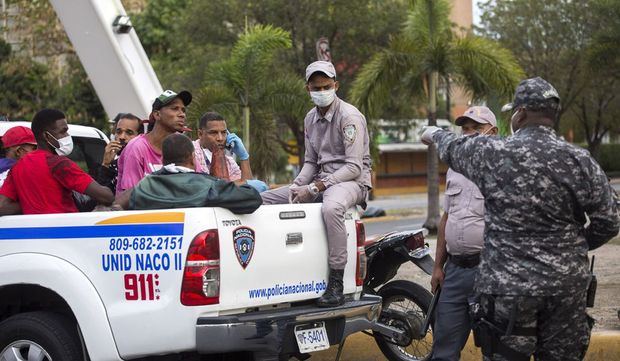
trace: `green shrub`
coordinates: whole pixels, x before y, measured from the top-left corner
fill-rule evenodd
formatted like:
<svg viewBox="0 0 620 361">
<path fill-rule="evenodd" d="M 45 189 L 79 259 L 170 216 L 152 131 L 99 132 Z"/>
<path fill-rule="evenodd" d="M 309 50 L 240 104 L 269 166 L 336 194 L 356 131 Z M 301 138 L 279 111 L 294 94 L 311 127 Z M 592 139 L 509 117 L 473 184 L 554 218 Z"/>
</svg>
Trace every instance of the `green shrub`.
<svg viewBox="0 0 620 361">
<path fill-rule="evenodd" d="M 620 144 L 601 144 L 600 147 L 598 161 L 601 166 L 606 173 L 615 172 L 620 172 Z"/>
</svg>

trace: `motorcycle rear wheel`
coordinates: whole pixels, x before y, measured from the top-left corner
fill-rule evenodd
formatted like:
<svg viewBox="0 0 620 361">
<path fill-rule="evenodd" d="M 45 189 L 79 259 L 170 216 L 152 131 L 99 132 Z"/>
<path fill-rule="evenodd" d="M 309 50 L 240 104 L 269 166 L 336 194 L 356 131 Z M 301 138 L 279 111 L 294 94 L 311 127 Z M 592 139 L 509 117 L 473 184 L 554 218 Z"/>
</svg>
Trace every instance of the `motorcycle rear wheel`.
<svg viewBox="0 0 620 361">
<path fill-rule="evenodd" d="M 377 292 L 383 299 L 383 310 L 389 309 L 407 314 L 408 323 L 406 324 L 397 319 L 388 319 L 382 322 L 393 327 L 407 330 L 410 334 L 412 340 L 410 344 L 406 346 L 399 346 L 395 342 L 378 333 L 374 333 L 375 341 L 386 358 L 391 361 L 425 361 L 430 359 L 432 350 L 432 324 L 424 338 L 419 338 L 418 333 L 425 319 L 432 297 L 431 293 L 417 284 L 409 281 L 399 280 L 388 283 Z"/>
</svg>

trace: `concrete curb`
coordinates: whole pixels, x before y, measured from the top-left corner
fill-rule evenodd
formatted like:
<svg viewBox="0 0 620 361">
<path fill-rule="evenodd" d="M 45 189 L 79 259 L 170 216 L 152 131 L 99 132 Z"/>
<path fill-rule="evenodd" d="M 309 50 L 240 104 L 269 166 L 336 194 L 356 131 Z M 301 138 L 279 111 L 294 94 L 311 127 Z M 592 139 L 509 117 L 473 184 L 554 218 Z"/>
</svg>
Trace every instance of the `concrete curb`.
<svg viewBox="0 0 620 361">
<path fill-rule="evenodd" d="M 588 361 L 620 361 L 620 331 L 602 331 L 592 333 L 590 345 L 585 360 Z M 385 360 L 385 358 L 376 345 L 374 339 L 364 334 L 358 333 L 347 338 L 341 357 L 341 361 L 366 361 Z M 482 357 L 479 349 L 474 346 L 471 335 L 467 344 L 461 355 L 461 361 L 480 361 Z M 333 345 L 330 349 L 312 354 L 311 361 L 331 361 L 335 359 L 338 347 Z"/>
</svg>

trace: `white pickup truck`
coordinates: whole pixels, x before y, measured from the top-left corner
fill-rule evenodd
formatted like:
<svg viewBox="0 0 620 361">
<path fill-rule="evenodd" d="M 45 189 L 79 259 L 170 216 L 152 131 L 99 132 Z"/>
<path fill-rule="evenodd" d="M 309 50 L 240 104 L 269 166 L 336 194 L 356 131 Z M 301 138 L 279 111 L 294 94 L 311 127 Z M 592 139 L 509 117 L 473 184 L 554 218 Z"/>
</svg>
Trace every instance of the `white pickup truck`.
<svg viewBox="0 0 620 361">
<path fill-rule="evenodd" d="M 205 354 L 245 351 L 258 360 L 285 359 L 292 355 L 320 350 L 339 343 L 351 333 L 371 328 L 381 311 L 381 297 L 361 294 L 365 267 L 363 226 L 354 210 L 347 213 L 348 257 L 344 286 L 347 302 L 342 307 L 322 309 L 313 305 L 325 288 L 328 272 L 327 260 L 328 248 L 319 204 L 262 206 L 251 215 L 236 215 L 223 208 L 198 208 L 146 211 L 100 212 L 72 214 L 0 216 L 0 360 L 68 360 L 185 359 Z M 87 127 L 69 126 L 77 145 L 102 146 L 108 140 L 98 131 L 87 132 Z M 0 137 L 11 124 L 0 124 Z"/>
</svg>

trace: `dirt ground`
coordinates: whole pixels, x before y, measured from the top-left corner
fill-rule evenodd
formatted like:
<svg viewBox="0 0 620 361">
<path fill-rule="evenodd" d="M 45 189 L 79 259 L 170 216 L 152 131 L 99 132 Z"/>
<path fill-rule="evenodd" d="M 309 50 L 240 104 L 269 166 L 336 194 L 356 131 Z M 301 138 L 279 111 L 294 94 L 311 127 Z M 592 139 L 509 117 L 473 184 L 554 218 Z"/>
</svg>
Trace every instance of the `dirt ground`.
<svg viewBox="0 0 620 361">
<path fill-rule="evenodd" d="M 594 269 L 598 283 L 595 301 L 595 307 L 588 309 L 589 314 L 596 320 L 594 331 L 620 331 L 620 321 L 618 317 L 618 310 L 620 310 L 620 236 L 589 254 L 595 256 L 595 265 Z M 395 278 L 414 281 L 426 288 L 430 288 L 430 277 L 423 272 L 416 266 L 411 263 L 406 263 L 401 268 Z M 431 247 L 434 258 L 436 240 L 428 237 L 427 241 Z"/>
</svg>

